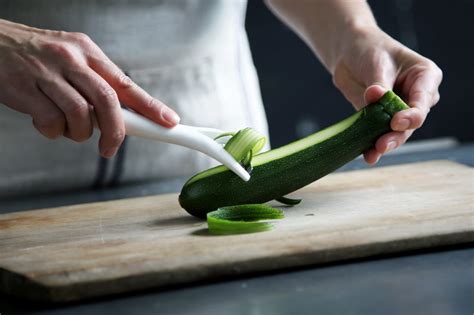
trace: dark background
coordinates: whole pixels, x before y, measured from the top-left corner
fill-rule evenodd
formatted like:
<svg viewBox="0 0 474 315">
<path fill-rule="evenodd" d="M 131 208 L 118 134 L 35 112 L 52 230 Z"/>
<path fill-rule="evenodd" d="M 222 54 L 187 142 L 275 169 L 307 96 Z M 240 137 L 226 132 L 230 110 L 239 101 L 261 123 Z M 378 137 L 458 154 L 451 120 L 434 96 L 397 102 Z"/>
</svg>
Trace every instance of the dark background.
<svg viewBox="0 0 474 315">
<path fill-rule="evenodd" d="M 440 89 L 441 100 L 432 110 L 424 126 L 413 135 L 411 139 L 424 139 L 436 137 L 454 137 L 461 141 L 474 141 L 473 124 L 474 72 L 474 34 L 474 0 L 445 0 L 373 0 L 369 2 L 380 27 L 394 38 L 437 63 L 444 73 L 444 79 Z M 246 25 L 254 59 L 258 72 L 266 111 L 269 122 L 272 146 L 280 146 L 338 121 L 354 111 L 352 107 L 332 84 L 331 77 L 306 45 L 271 13 L 261 0 L 249 0 Z"/>
</svg>

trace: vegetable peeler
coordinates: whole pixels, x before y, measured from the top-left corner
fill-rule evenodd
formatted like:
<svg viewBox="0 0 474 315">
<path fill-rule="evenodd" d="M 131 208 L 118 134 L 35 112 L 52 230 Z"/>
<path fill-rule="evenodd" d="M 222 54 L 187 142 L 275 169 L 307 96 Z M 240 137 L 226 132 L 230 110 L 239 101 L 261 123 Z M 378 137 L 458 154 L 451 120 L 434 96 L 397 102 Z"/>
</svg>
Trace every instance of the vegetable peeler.
<svg viewBox="0 0 474 315">
<path fill-rule="evenodd" d="M 225 132 L 218 129 L 202 127 L 196 127 L 187 125 L 179 124 L 171 128 L 166 128 L 136 113 L 126 109 L 122 109 L 126 132 L 127 135 L 140 137 L 175 144 L 199 151 L 220 162 L 227 167 L 242 179 L 247 182 L 250 178 L 249 173 L 225 150 L 221 144 L 213 139 Z M 94 118 L 94 125 L 97 125 L 95 117 Z"/>
</svg>

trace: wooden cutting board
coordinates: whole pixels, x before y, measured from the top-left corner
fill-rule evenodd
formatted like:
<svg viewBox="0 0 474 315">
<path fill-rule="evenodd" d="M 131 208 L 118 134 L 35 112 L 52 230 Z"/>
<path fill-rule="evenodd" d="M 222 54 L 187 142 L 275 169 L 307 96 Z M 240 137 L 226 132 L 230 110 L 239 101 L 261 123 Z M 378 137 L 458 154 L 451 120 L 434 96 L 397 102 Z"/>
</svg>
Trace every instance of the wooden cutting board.
<svg viewBox="0 0 474 315">
<path fill-rule="evenodd" d="M 210 236 L 207 232 L 206 223 L 189 215 L 179 207 L 176 194 L 162 195 L 14 213 L 0 216 L 0 288 L 6 292 L 34 299 L 57 301 L 65 301 L 152 287 L 159 287 L 220 277 L 342 260 L 373 255 L 474 241 L 473 185 L 474 173 L 470 167 L 446 161 L 428 162 L 332 174 L 293 194 L 304 199 L 299 206 L 284 209 L 286 218 L 277 222 L 274 230 L 262 233 L 226 236 Z"/>
</svg>

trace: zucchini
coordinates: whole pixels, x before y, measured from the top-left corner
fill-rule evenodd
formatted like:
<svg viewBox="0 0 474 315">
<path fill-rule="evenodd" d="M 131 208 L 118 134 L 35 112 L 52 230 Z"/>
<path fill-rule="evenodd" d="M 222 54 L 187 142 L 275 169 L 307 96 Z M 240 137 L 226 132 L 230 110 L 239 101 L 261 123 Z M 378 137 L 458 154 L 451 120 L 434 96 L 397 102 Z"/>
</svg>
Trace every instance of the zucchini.
<svg viewBox="0 0 474 315">
<path fill-rule="evenodd" d="M 224 166 L 218 166 L 199 173 L 190 178 L 184 185 L 179 196 L 179 203 L 190 214 L 205 219 L 207 213 L 222 207 L 234 205 L 264 203 L 284 196 L 313 182 L 330 173 L 352 160 L 373 146 L 376 140 L 382 135 L 390 131 L 390 120 L 395 113 L 408 107 L 395 93 L 389 91 L 377 102 L 371 104 L 349 117 L 323 130 L 284 146 L 254 156 L 252 160 L 252 171 L 250 180 L 246 183 Z"/>
</svg>

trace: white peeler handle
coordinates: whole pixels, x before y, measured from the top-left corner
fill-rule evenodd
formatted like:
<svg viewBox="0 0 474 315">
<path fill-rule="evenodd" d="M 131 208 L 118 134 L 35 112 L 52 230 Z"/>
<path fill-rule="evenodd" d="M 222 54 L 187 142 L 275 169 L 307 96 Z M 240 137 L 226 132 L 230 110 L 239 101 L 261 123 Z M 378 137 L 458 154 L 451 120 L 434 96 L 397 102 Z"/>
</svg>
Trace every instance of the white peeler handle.
<svg viewBox="0 0 474 315">
<path fill-rule="evenodd" d="M 179 145 L 193 149 L 201 152 L 220 162 L 226 166 L 245 181 L 249 181 L 250 175 L 244 169 L 222 146 L 212 139 L 213 133 L 217 134 L 221 133 L 217 129 L 192 127 L 187 125 L 179 124 L 172 128 L 165 128 L 140 115 L 128 110 L 123 109 L 123 117 L 127 135 L 140 137 Z"/>
</svg>

